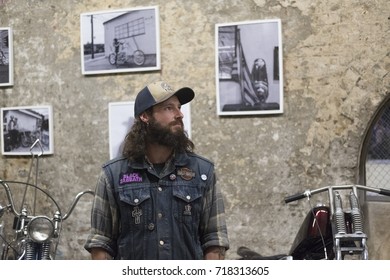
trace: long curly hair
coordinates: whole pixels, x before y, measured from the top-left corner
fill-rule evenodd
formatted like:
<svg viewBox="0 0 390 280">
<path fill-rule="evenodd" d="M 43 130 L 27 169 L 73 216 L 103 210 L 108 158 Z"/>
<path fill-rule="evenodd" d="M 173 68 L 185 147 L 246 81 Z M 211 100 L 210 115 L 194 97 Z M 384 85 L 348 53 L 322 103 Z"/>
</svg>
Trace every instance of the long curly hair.
<svg viewBox="0 0 390 280">
<path fill-rule="evenodd" d="M 133 125 L 131 129 L 127 134 L 125 138 L 122 155 L 131 161 L 142 161 L 146 154 L 146 150 L 147 144 L 155 140 L 151 139 L 148 127 L 149 126 L 138 117 L 136 117 Z M 174 152 L 193 152 L 195 147 L 194 143 L 189 139 L 187 134 L 184 130 L 183 134 L 178 136 L 178 141 L 174 141 L 171 146 L 174 150 Z M 152 114 L 150 110 L 146 112 L 150 115 Z"/>
</svg>

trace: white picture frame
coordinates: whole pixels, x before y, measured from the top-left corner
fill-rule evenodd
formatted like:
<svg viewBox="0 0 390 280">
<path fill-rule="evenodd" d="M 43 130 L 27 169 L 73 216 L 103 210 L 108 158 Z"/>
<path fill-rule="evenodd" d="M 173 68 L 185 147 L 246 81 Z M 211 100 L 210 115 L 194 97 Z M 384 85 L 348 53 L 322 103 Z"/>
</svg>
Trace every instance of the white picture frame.
<svg viewBox="0 0 390 280">
<path fill-rule="evenodd" d="M 109 155 L 110 159 L 120 156 L 123 148 L 123 142 L 127 134 L 130 130 L 132 125 L 134 122 L 134 101 L 125 101 L 121 102 L 111 102 L 108 104 L 109 134 Z M 190 104 L 189 103 L 182 105 L 182 111 L 184 116 L 183 121 L 185 129 L 190 139 L 191 137 L 191 117 Z"/>
<path fill-rule="evenodd" d="M 9 27 L 0 27 L 0 87 L 6 87 L 13 86 L 14 83 L 13 78 L 14 67 L 13 64 L 13 42 L 12 29 Z"/>
<path fill-rule="evenodd" d="M 281 19 L 270 19 L 268 20 L 262 20 L 217 24 L 215 26 L 216 74 L 217 102 L 217 113 L 219 116 L 230 115 L 250 115 L 279 114 L 283 113 L 283 75 Z M 257 63 L 260 65 L 258 70 L 254 68 Z"/>
<path fill-rule="evenodd" d="M 144 7 L 82 13 L 80 16 L 81 66 L 82 74 L 87 75 L 113 73 L 134 72 L 153 71 L 161 69 L 160 46 L 159 13 L 158 6 Z M 116 52 L 113 43 L 114 39 L 118 39 L 118 52 Z"/>
<path fill-rule="evenodd" d="M 54 147 L 53 144 L 53 117 L 52 106 L 48 105 L 41 105 L 39 106 L 7 107 L 1 108 L 1 124 L 2 128 L 1 133 L 1 150 L 3 155 L 30 155 L 33 153 L 49 154 L 53 154 Z M 40 139 L 39 143 L 35 140 Z"/>
</svg>

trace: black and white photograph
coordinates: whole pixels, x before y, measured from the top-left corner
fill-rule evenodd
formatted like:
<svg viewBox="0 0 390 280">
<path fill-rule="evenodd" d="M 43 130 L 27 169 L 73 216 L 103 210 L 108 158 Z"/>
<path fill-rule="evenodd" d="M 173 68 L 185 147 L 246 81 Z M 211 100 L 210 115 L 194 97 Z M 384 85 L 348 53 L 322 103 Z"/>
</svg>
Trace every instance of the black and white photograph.
<svg viewBox="0 0 390 280">
<path fill-rule="evenodd" d="M 32 153 L 53 154 L 53 130 L 52 107 L 44 105 L 46 106 L 16 107 L 1 108 L 1 123 L 3 128 L 1 134 L 1 146 L 3 155 L 31 155 Z"/>
<path fill-rule="evenodd" d="M 83 75 L 114 73 L 152 71 L 161 69 L 160 54 L 160 45 L 159 12 L 157 6 L 148 7 L 86 13 L 82 13 L 80 17 L 81 51 L 81 65 Z"/>
<path fill-rule="evenodd" d="M 264 20 L 219 24 L 215 25 L 216 73 L 217 99 L 217 111 L 218 115 L 244 115 L 277 114 L 283 113 L 283 88 L 281 26 L 280 18 L 271 20 Z"/>
<path fill-rule="evenodd" d="M 134 122 L 134 101 L 127 101 L 129 102 L 122 101 L 124 102 L 111 102 L 108 109 L 109 115 L 109 147 L 110 159 L 120 156 L 122 152 L 123 148 L 123 144 L 125 137 L 130 130 L 132 125 Z M 189 137 L 191 138 L 191 121 L 190 104 L 189 103 L 182 105 L 181 109 L 184 115 L 183 119 L 184 127 Z"/>
<path fill-rule="evenodd" d="M 13 49 L 12 30 L 8 26 L 4 28 L 0 28 L 0 87 L 13 86 Z"/>
</svg>

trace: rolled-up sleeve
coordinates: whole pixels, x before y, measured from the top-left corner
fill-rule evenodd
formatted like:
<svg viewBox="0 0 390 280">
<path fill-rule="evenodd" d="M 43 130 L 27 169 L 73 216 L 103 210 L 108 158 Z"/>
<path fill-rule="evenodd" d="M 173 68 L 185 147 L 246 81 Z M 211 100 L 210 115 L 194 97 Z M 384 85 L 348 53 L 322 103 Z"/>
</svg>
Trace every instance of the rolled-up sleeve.
<svg viewBox="0 0 390 280">
<path fill-rule="evenodd" d="M 115 257 L 117 253 L 116 239 L 117 240 L 119 224 L 118 223 L 118 212 L 117 205 L 115 201 L 114 192 L 113 188 L 110 184 L 105 171 L 102 169 L 97 182 L 91 214 L 91 231 L 84 246 L 85 249 L 90 252 L 92 248 L 101 248 L 106 250 L 111 256 Z"/>
<path fill-rule="evenodd" d="M 229 243 L 226 222 L 224 204 L 223 198 L 221 193 L 217 186 L 216 181 L 216 177 L 214 173 L 212 173 L 212 177 L 209 181 L 209 185 L 207 186 L 206 193 L 203 205 L 203 216 L 202 223 L 200 228 L 201 236 L 201 241 L 203 252 L 209 247 L 214 246 L 224 247 L 229 250 Z"/>
</svg>

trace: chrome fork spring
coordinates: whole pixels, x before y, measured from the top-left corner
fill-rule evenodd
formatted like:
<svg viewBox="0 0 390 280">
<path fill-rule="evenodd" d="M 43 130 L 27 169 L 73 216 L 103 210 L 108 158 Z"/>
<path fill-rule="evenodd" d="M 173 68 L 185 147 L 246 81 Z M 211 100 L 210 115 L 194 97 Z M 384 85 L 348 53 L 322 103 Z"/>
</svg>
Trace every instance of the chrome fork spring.
<svg viewBox="0 0 390 280">
<path fill-rule="evenodd" d="M 354 192 L 351 192 L 349 197 L 350 199 L 351 209 L 351 213 L 353 225 L 353 229 L 355 233 L 363 233 L 363 227 L 362 216 L 359 205 L 358 200 Z"/>
<path fill-rule="evenodd" d="M 50 247 L 51 243 L 49 242 L 45 242 L 41 244 L 40 251 L 40 260 L 50 260 Z"/>
<path fill-rule="evenodd" d="M 336 228 L 336 232 L 341 234 L 345 234 L 346 232 L 346 228 L 344 212 L 342 206 L 342 200 L 340 195 L 339 192 L 335 192 L 335 214 Z"/>
<path fill-rule="evenodd" d="M 28 260 L 35 260 L 36 250 L 36 243 L 31 240 L 27 240 L 25 246 L 26 246 L 26 250 L 25 259 Z"/>
</svg>

